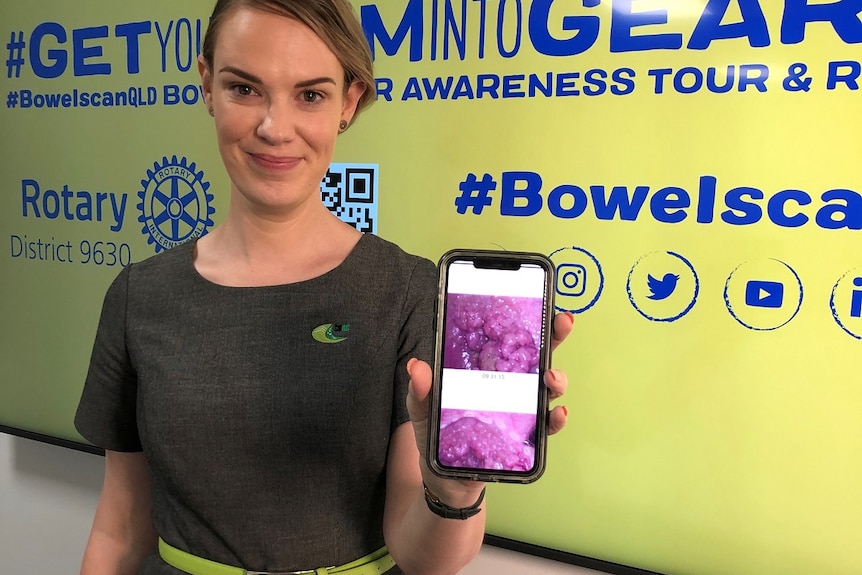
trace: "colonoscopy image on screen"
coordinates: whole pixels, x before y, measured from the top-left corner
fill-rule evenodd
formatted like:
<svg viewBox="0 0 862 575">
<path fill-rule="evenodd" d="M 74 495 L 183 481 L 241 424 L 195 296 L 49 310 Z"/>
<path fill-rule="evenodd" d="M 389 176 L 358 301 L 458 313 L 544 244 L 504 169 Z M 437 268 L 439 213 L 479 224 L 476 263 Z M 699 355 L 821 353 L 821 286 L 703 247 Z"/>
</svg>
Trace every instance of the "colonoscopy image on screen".
<svg viewBox="0 0 862 575">
<path fill-rule="evenodd" d="M 535 436 L 540 379 L 540 367 L 545 280 L 545 275 L 538 266 L 524 265 L 519 270 L 479 269 L 466 262 L 458 262 L 450 267 L 446 300 L 439 448 L 439 462 L 447 467 L 527 472 L 535 467 Z M 459 287 L 472 293 L 453 293 Z"/>
<path fill-rule="evenodd" d="M 505 297 L 470 294 L 447 294 L 446 345 L 444 352 L 444 368 L 525 373 L 538 373 L 543 302 L 542 298 L 518 297 Z"/>
</svg>

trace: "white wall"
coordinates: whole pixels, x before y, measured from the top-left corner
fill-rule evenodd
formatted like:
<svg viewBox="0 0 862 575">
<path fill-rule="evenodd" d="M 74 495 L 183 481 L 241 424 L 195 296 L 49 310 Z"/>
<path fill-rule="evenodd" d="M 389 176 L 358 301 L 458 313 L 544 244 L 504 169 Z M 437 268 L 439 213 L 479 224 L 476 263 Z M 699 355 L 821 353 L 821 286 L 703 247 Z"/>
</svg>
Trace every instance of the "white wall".
<svg viewBox="0 0 862 575">
<path fill-rule="evenodd" d="M 10 436 L 0 433 L 0 573 L 48 573 L 62 575 L 77 573 L 83 548 L 88 535 L 102 480 L 103 462 L 101 457 Z"/>
<path fill-rule="evenodd" d="M 81 556 L 89 531 L 102 480 L 103 458 L 96 456 L 0 433 L 0 573 L 35 573 L 57 575 L 77 575 Z M 462 571 L 462 575 L 538 574 L 547 575 L 589 575 L 597 572 L 492 547 L 486 547 L 472 564 Z"/>
</svg>

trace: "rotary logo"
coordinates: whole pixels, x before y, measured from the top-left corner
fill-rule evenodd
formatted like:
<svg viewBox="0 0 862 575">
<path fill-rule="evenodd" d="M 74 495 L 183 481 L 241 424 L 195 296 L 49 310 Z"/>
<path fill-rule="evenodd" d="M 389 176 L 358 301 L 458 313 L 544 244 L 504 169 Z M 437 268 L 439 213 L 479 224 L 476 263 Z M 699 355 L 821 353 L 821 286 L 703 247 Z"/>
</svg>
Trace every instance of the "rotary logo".
<svg viewBox="0 0 862 575">
<path fill-rule="evenodd" d="M 138 194 L 140 201 L 137 206 L 140 212 L 138 221 L 142 223 L 142 233 L 148 236 L 148 244 L 154 244 L 155 253 L 169 249 L 186 241 L 203 236 L 214 223 L 212 219 L 215 209 L 211 207 L 212 195 L 207 193 L 210 186 L 209 182 L 205 181 L 203 171 L 197 171 L 194 161 L 189 164 L 184 156 L 179 161 L 176 155 L 169 160 L 166 156 L 162 158 L 162 163 L 155 162 L 152 169 L 147 171 L 147 179 L 141 181 L 142 189 Z"/>
</svg>

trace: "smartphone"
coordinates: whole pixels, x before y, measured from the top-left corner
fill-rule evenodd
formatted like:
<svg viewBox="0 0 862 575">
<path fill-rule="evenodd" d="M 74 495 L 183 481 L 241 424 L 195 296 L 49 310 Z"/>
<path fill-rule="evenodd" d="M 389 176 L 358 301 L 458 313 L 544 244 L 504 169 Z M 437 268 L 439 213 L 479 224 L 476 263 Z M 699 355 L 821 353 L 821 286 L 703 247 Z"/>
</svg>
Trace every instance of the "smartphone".
<svg viewBox="0 0 862 575">
<path fill-rule="evenodd" d="M 435 320 L 436 347 L 430 403 L 431 407 L 427 457 L 429 468 L 439 476 L 482 481 L 528 483 L 539 479 L 545 468 L 548 415 L 548 392 L 543 380 L 544 373 L 550 366 L 550 338 L 555 280 L 555 266 L 546 256 L 535 253 L 482 250 L 452 250 L 443 255 L 438 264 L 438 293 Z"/>
</svg>

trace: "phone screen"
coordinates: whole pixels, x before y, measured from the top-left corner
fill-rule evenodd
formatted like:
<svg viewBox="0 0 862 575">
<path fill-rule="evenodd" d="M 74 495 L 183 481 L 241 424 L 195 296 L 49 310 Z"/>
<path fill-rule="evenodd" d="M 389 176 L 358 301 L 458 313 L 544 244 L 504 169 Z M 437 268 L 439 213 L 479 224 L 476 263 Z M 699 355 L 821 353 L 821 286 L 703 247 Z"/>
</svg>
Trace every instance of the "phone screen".
<svg viewBox="0 0 862 575">
<path fill-rule="evenodd" d="M 456 260 L 449 263 L 444 299 L 442 371 L 440 382 L 440 413 L 437 458 L 442 468 L 480 470 L 529 474 L 537 467 L 537 426 L 544 423 L 544 417 L 540 418 L 544 388 L 542 380 L 547 307 L 546 297 L 548 272 L 539 264 L 522 262 L 516 270 L 476 266 L 473 261 Z"/>
</svg>

